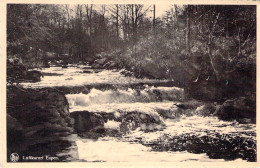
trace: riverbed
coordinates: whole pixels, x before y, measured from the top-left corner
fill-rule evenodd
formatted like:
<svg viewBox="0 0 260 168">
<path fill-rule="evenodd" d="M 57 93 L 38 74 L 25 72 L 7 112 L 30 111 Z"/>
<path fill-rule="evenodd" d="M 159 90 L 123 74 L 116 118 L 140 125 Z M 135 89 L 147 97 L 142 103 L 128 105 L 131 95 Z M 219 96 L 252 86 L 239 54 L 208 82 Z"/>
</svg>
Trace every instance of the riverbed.
<svg viewBox="0 0 260 168">
<path fill-rule="evenodd" d="M 236 161 L 243 162 L 256 160 L 256 124 L 241 124 L 236 121 L 225 121 L 219 120 L 215 115 L 201 115 L 206 109 L 203 102 L 196 103 L 200 105 L 193 109 L 180 109 L 178 105 L 184 101 L 183 96 L 184 92 L 182 88 L 164 85 L 170 81 L 166 80 L 136 79 L 138 78 L 123 75 L 117 70 L 103 70 L 91 69 L 91 67 L 81 65 L 79 66 L 69 66 L 68 68 L 54 67 L 43 69 L 41 70 L 44 75 L 41 82 L 33 83 L 21 83 L 25 88 L 62 87 L 89 86 L 87 92 L 75 93 L 71 92 L 66 94 L 67 99 L 70 107 L 70 113 L 87 111 L 96 115 L 107 114 L 113 114 L 113 119 L 105 119 L 104 129 L 116 131 L 115 135 L 105 135 L 95 138 L 79 135 L 76 141 L 79 155 L 79 160 L 93 162 L 140 162 L 157 161 L 161 162 L 175 161 L 179 162 L 202 161 L 206 162 L 213 161 Z M 96 84 L 105 85 L 110 85 L 115 87 L 96 88 Z M 153 119 L 145 122 L 142 116 L 149 116 Z M 132 118 L 123 118 L 126 114 L 131 114 Z M 137 115 L 140 116 L 140 122 L 135 121 Z M 143 87 L 127 87 L 131 84 Z M 122 131 L 124 126 L 128 128 Z"/>
</svg>

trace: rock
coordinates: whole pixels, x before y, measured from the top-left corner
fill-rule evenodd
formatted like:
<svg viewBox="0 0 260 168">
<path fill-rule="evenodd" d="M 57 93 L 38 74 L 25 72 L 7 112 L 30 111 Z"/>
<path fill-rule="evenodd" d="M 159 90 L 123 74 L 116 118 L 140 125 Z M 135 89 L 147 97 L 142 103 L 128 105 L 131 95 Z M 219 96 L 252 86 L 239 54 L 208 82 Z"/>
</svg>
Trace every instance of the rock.
<svg viewBox="0 0 260 168">
<path fill-rule="evenodd" d="M 12 62 L 8 60 L 7 63 L 7 81 L 10 82 L 19 82 L 17 83 L 24 81 L 25 77 L 26 77 L 27 69 L 24 65 L 14 62 Z"/>
<path fill-rule="evenodd" d="M 137 129 L 139 127 L 141 127 L 142 130 L 147 131 L 155 131 L 164 127 L 164 124 L 160 121 L 159 117 L 138 112 L 128 112 L 120 117 L 121 119 L 120 131 L 124 133 L 128 132 L 129 131 Z"/>
<path fill-rule="evenodd" d="M 93 73 L 93 71 L 89 70 L 83 70 L 82 73 Z"/>
<path fill-rule="evenodd" d="M 237 121 L 242 124 L 248 124 L 256 122 L 251 119 L 247 118 L 241 118 L 243 119 L 238 119 Z"/>
<path fill-rule="evenodd" d="M 188 109 L 195 109 L 203 104 L 204 103 L 194 100 L 190 100 L 192 101 L 187 101 L 183 102 L 175 103 L 173 105 L 181 109 L 185 109 L 183 110 Z"/>
<path fill-rule="evenodd" d="M 229 99 L 224 102 L 216 112 L 216 114 L 220 119 L 229 121 L 231 120 L 235 120 L 243 122 L 249 122 L 255 123 L 256 119 L 256 103 L 255 98 L 243 97 L 238 97 L 240 98 Z M 251 120 L 246 120 L 249 119 Z"/>
<path fill-rule="evenodd" d="M 175 114 L 173 110 L 157 110 L 158 114 L 164 118 L 169 119 L 175 119 L 176 118 Z"/>
<path fill-rule="evenodd" d="M 93 65 L 92 63 L 92 68 L 95 69 L 101 69 L 103 67 L 99 64 L 95 63 Z"/>
<path fill-rule="evenodd" d="M 50 64 L 48 60 L 44 60 L 43 63 L 42 68 L 50 68 Z"/>
<path fill-rule="evenodd" d="M 103 59 L 99 59 L 94 62 L 101 65 L 103 65 L 108 61 L 107 58 L 101 58 Z"/>
<path fill-rule="evenodd" d="M 112 69 L 116 68 L 116 63 L 114 61 L 110 61 L 108 62 L 103 66 L 107 69 Z"/>
<path fill-rule="evenodd" d="M 17 153 L 21 156 L 43 156 L 48 155 L 54 157 L 58 157 L 58 161 L 64 161 L 75 160 L 77 159 L 75 139 L 70 138 L 74 135 L 72 125 L 72 120 L 69 111 L 69 105 L 67 99 L 62 93 L 52 89 L 42 89 L 38 90 L 32 89 L 25 89 L 9 88 L 7 95 L 7 104 L 9 104 L 7 111 L 7 129 L 8 154 L 7 156 L 8 160 L 11 153 Z"/>
<path fill-rule="evenodd" d="M 148 143 L 144 141 L 141 143 L 152 148 L 152 150 L 159 151 L 168 151 L 166 152 L 173 151 L 173 152 L 180 151 L 186 151 L 190 153 L 202 154 L 200 153 L 206 154 L 209 158 L 214 159 L 234 160 L 240 158 L 247 161 L 256 162 L 256 141 L 252 138 L 247 137 L 236 134 L 226 134 L 224 133 L 220 134 L 216 132 L 212 134 L 203 135 L 199 134 L 184 133 L 179 135 L 172 135 L 166 134 L 160 137 L 151 143 Z"/>
<path fill-rule="evenodd" d="M 32 70 L 28 71 L 26 67 L 24 65 L 20 64 L 10 63 L 11 62 L 7 63 L 7 80 L 11 82 L 17 82 L 15 83 L 24 82 L 37 82 L 41 81 L 41 79 L 42 75 L 40 71 L 34 70 Z"/>
<path fill-rule="evenodd" d="M 120 75 L 121 74 L 127 77 L 128 76 L 133 76 L 133 73 L 130 71 L 124 69 L 120 71 Z"/>
<path fill-rule="evenodd" d="M 202 116 L 214 116 L 216 111 L 219 107 L 220 106 L 215 103 L 205 103 L 205 104 L 200 106 L 195 109 L 194 114 Z"/>
<path fill-rule="evenodd" d="M 85 61 L 91 64 L 96 60 L 92 57 L 89 57 L 85 59 Z"/>
<path fill-rule="evenodd" d="M 19 148 L 19 145 L 23 139 L 22 140 L 23 132 L 23 126 L 17 120 L 17 119 L 8 114 L 7 115 L 7 147 L 8 153 L 11 153 L 17 149 L 15 148 Z M 20 138 L 15 138 L 18 137 Z"/>
<path fill-rule="evenodd" d="M 108 120 L 112 120 L 116 122 L 121 122 L 118 129 L 113 133 L 117 132 L 115 136 L 120 134 L 130 132 L 128 131 L 134 130 L 138 128 L 142 129 L 144 131 L 153 131 L 164 128 L 164 124 L 160 119 L 158 116 L 150 115 L 144 113 L 136 112 L 131 112 L 123 113 L 119 116 L 116 117 L 113 113 L 96 113 L 85 111 L 76 111 L 78 112 L 73 112 L 72 111 L 71 116 L 74 120 L 74 128 L 77 132 L 78 133 L 84 137 L 97 139 L 96 138 L 98 137 L 107 135 L 111 135 L 111 131 L 114 132 L 109 128 L 105 128 L 104 125 Z"/>
<path fill-rule="evenodd" d="M 97 127 L 102 127 L 104 126 L 104 122 L 103 117 L 94 113 L 91 113 L 87 111 L 80 111 L 76 112 L 72 112 L 71 115 L 71 116 L 74 120 L 74 128 L 76 131 L 76 132 L 80 133 L 84 132 L 88 132 L 93 129 Z"/>
<path fill-rule="evenodd" d="M 108 59 L 106 58 L 101 58 L 103 59 L 99 59 L 95 60 L 93 64 L 92 63 L 92 68 L 95 69 L 101 69 L 105 67 L 104 65 L 108 62 Z"/>
<path fill-rule="evenodd" d="M 33 70 L 31 71 L 27 71 L 26 76 L 26 78 L 24 78 L 28 81 L 33 82 L 40 82 L 41 80 L 42 75 L 40 71 Z"/>
<path fill-rule="evenodd" d="M 73 78 L 71 77 L 67 78 L 64 80 L 73 80 Z"/>
<path fill-rule="evenodd" d="M 98 73 L 103 71 L 103 69 L 94 69 L 94 71 L 93 69 L 94 73 Z"/>
</svg>

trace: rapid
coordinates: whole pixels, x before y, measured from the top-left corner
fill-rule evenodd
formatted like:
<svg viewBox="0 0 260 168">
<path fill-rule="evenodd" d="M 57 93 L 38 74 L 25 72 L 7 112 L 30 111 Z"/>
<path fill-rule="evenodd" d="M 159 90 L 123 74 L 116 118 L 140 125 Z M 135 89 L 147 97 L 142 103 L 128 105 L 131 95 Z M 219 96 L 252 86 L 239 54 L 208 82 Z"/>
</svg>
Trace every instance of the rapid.
<svg viewBox="0 0 260 168">
<path fill-rule="evenodd" d="M 211 113 L 207 112 L 208 108 L 206 103 L 193 100 L 187 102 L 193 106 L 189 108 L 182 107 L 181 105 L 184 100 L 184 89 L 169 85 L 167 80 L 138 79 L 133 77 L 126 77 L 116 70 L 98 70 L 92 69 L 88 66 L 69 66 L 68 68 L 54 67 L 42 69 L 44 76 L 41 82 L 33 83 L 21 83 L 25 87 L 39 88 L 48 87 L 83 87 L 87 90 L 72 90 L 66 94 L 70 109 L 70 113 L 87 113 L 91 116 L 95 116 L 93 123 L 99 129 L 90 129 L 91 134 L 82 132 L 78 133 L 76 143 L 78 147 L 79 158 L 81 161 L 100 162 L 107 162 L 111 161 L 120 162 L 144 162 L 151 161 L 155 162 L 160 161 L 169 162 L 176 161 L 180 162 L 193 161 L 203 161 L 207 162 L 212 161 L 252 161 L 253 159 L 256 146 L 256 124 L 241 124 L 236 121 L 224 121 L 219 119 Z M 97 132 L 102 128 L 103 132 Z"/>
</svg>

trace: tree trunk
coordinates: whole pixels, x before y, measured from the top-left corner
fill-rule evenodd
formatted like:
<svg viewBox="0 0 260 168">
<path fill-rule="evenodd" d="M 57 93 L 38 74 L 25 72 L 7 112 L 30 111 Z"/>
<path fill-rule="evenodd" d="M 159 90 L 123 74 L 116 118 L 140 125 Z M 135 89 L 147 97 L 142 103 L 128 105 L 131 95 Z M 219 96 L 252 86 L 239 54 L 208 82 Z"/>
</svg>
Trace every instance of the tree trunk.
<svg viewBox="0 0 260 168">
<path fill-rule="evenodd" d="M 209 43 L 207 45 L 207 50 L 209 57 L 211 65 L 215 75 L 215 77 L 218 83 L 220 80 L 220 76 L 219 72 L 216 68 L 214 62 L 213 56 L 211 52 L 212 51 L 211 48 L 211 40 L 209 40 Z M 211 38 L 210 36 L 209 38 Z"/>
<path fill-rule="evenodd" d="M 119 38 L 119 7 L 117 3 L 116 8 L 116 35 L 118 41 Z"/>
<path fill-rule="evenodd" d="M 153 30 L 154 34 L 156 34 L 156 30 L 155 25 L 156 27 L 155 22 L 156 24 L 155 20 L 156 16 L 155 18 L 156 10 L 155 5 L 154 3 L 153 10 Z"/>
<path fill-rule="evenodd" d="M 189 10 L 190 6 L 188 5 L 187 9 L 186 18 L 186 50 L 189 56 L 190 52 L 190 11 Z"/>
</svg>

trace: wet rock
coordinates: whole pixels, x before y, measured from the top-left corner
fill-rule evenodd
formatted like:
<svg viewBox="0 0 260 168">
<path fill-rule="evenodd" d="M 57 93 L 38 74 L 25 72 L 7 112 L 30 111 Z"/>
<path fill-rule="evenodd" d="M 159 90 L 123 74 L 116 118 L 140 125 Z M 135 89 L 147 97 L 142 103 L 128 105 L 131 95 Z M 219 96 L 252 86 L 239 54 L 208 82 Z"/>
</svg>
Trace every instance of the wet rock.
<svg viewBox="0 0 260 168">
<path fill-rule="evenodd" d="M 94 113 L 91 113 L 87 111 L 79 111 L 77 112 L 73 112 L 72 111 L 71 116 L 74 120 L 74 127 L 75 131 L 79 133 L 84 132 L 88 132 L 93 129 L 97 127 L 102 127 L 104 126 L 104 122 L 103 117 Z"/>
<path fill-rule="evenodd" d="M 10 154 L 14 152 L 25 156 L 43 156 L 47 155 L 55 157 L 59 157 L 57 161 L 62 161 L 77 160 L 77 150 L 75 142 L 75 136 L 73 133 L 72 122 L 69 111 L 69 105 L 65 96 L 61 93 L 53 89 L 46 89 L 34 90 L 36 89 L 8 88 L 7 101 L 8 106 L 7 111 L 9 121 L 7 124 L 8 130 L 7 134 L 8 150 L 8 159 Z M 12 139 L 16 139 L 20 143 L 13 142 Z M 22 162 L 26 160 L 18 160 Z"/>
<path fill-rule="evenodd" d="M 88 57 L 84 60 L 87 62 L 91 64 L 95 61 L 95 58 L 91 57 Z"/>
<path fill-rule="evenodd" d="M 94 139 L 98 139 L 99 137 L 110 136 L 114 137 L 117 136 L 121 136 L 122 134 L 119 130 L 115 129 L 108 128 L 104 127 L 104 123 L 108 122 L 110 120 L 114 120 L 121 121 L 121 119 L 117 119 L 113 113 L 104 113 L 106 112 L 100 113 L 94 113 L 86 111 L 79 111 L 77 112 L 73 112 L 72 111 L 71 116 L 74 120 L 74 128 L 78 135 L 82 137 Z"/>
<path fill-rule="evenodd" d="M 112 69 L 116 68 L 117 64 L 113 61 L 110 61 L 108 62 L 103 66 L 107 69 Z"/>
<path fill-rule="evenodd" d="M 158 114 L 164 118 L 169 119 L 175 119 L 176 117 L 176 116 L 173 110 L 169 109 L 170 110 L 157 110 Z"/>
<path fill-rule="evenodd" d="M 232 120 L 236 120 L 241 122 L 246 123 L 250 121 L 251 123 L 255 123 L 256 119 L 256 102 L 254 97 L 238 97 L 240 98 L 230 99 L 225 101 L 216 112 L 216 114 L 220 119 L 229 121 Z"/>
<path fill-rule="evenodd" d="M 186 103 L 174 103 L 175 106 L 181 109 L 185 109 L 183 110 L 190 109 L 194 109 L 194 106 L 190 104 Z"/>
<path fill-rule="evenodd" d="M 204 112 L 204 107 L 206 107 L 202 104 L 206 104 L 195 100 L 192 100 L 190 101 L 183 102 L 173 103 L 173 107 L 172 105 L 171 109 L 164 111 L 159 111 L 159 114 L 164 117 L 173 119 L 178 118 L 183 115 L 190 116 L 195 115 L 193 114 L 202 115 L 200 114 Z M 206 109 L 205 111 L 207 111 Z"/>
<path fill-rule="evenodd" d="M 33 70 L 31 71 L 27 71 L 25 79 L 28 81 L 33 82 L 40 82 L 41 80 L 42 75 L 40 71 Z"/>
<path fill-rule="evenodd" d="M 73 78 L 71 77 L 67 78 L 64 80 L 73 80 Z"/>
<path fill-rule="evenodd" d="M 92 63 L 92 68 L 95 69 L 100 69 L 104 68 L 104 66 L 108 61 L 108 59 L 106 58 L 101 58 L 103 59 L 99 59 L 95 60 L 93 64 Z"/>
<path fill-rule="evenodd" d="M 98 73 L 103 71 L 103 69 L 94 69 L 94 71 L 93 69 L 94 73 Z"/>
<path fill-rule="evenodd" d="M 244 160 L 256 162 L 256 141 L 249 138 L 231 135 L 229 134 L 222 134 L 216 133 L 213 135 L 202 136 L 200 135 L 183 134 L 175 136 L 164 135 L 158 139 L 152 142 L 148 143 L 140 142 L 144 145 L 151 147 L 155 151 L 186 151 L 190 153 L 197 153 L 195 154 L 206 153 L 210 158 L 215 159 L 234 160 L 240 158 L 244 159 Z"/>
<path fill-rule="evenodd" d="M 99 69 L 103 68 L 100 64 L 94 63 L 94 65 L 93 63 L 91 67 L 94 69 Z"/>
<path fill-rule="evenodd" d="M 23 82 L 37 82 L 41 81 L 41 79 L 42 75 L 40 71 L 34 70 L 28 70 L 25 66 L 20 63 L 13 63 L 8 61 L 7 66 L 7 81 L 10 82 L 18 83 Z"/>
<path fill-rule="evenodd" d="M 215 103 L 205 103 L 205 104 L 200 106 L 195 109 L 194 114 L 202 116 L 213 116 L 217 115 L 215 113 L 216 111 L 219 107 L 220 106 Z"/>
<path fill-rule="evenodd" d="M 110 136 L 112 132 L 116 132 L 115 136 L 120 134 L 120 135 L 136 129 L 139 128 L 144 131 L 156 131 L 161 129 L 165 126 L 158 116 L 150 115 L 144 113 L 136 112 L 131 112 L 123 113 L 119 116 L 116 116 L 112 113 L 96 113 L 85 111 L 76 111 L 78 112 L 73 112 L 71 113 L 71 117 L 73 117 L 74 121 L 74 128 L 81 136 L 92 138 L 90 137 L 105 136 L 105 135 Z M 112 120 L 116 122 L 120 122 L 119 129 L 114 129 L 106 128 L 105 129 L 104 124 L 110 120 Z"/>
<path fill-rule="evenodd" d="M 120 121 L 122 120 L 120 118 L 115 116 L 115 113 L 111 113 L 101 112 L 103 113 L 99 113 L 103 118 L 105 123 L 106 122 L 109 120 Z"/>
<path fill-rule="evenodd" d="M 124 69 L 120 71 L 120 75 L 121 74 L 127 77 L 128 76 L 133 76 L 133 72 L 132 72 Z"/>
<path fill-rule="evenodd" d="M 89 70 L 83 70 L 82 73 L 93 73 L 93 71 Z"/>
<path fill-rule="evenodd" d="M 43 60 L 43 63 L 42 68 L 50 68 L 50 64 L 48 60 Z"/>
<path fill-rule="evenodd" d="M 16 61 L 12 61 L 8 60 L 7 63 L 7 82 L 13 83 L 14 82 L 20 82 L 24 81 L 25 77 L 26 77 L 27 69 L 24 65 L 21 64 Z"/>
<path fill-rule="evenodd" d="M 120 131 L 124 133 L 137 129 L 139 127 L 144 131 L 155 131 L 159 129 L 162 129 L 164 126 L 163 121 L 162 123 L 158 116 L 155 116 L 142 113 L 138 112 L 128 112 L 120 117 L 121 120 Z"/>
<path fill-rule="evenodd" d="M 100 64 L 98 65 L 103 65 L 108 61 L 107 58 L 101 58 L 103 59 L 99 59 L 94 62 L 95 63 Z"/>
<path fill-rule="evenodd" d="M 20 139 L 23 135 L 23 126 L 17 120 L 17 119 L 8 114 L 7 115 L 7 147 L 8 153 L 11 153 L 17 149 L 15 148 L 19 148 L 20 144 L 22 139 Z M 18 137 L 20 138 L 17 138 Z"/>
</svg>

